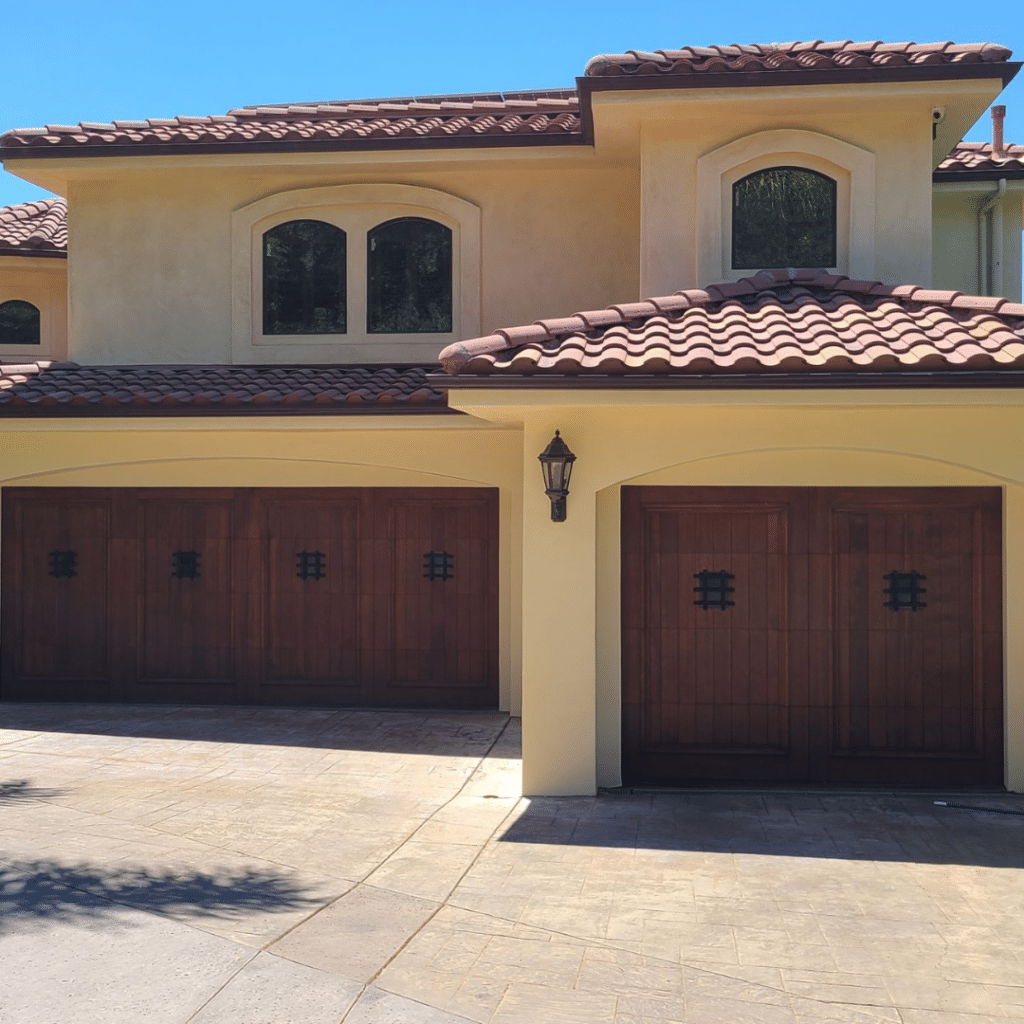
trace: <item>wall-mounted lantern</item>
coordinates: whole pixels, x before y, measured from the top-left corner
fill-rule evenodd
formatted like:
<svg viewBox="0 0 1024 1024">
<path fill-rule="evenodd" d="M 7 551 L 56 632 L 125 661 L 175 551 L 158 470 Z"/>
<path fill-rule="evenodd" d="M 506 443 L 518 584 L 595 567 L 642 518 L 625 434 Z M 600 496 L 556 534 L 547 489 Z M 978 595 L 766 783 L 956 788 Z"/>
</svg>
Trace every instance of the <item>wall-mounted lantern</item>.
<svg viewBox="0 0 1024 1024">
<path fill-rule="evenodd" d="M 555 522 L 564 522 L 566 518 L 566 498 L 569 492 L 569 483 L 573 464 L 577 457 L 561 438 L 560 433 L 556 430 L 555 436 L 538 458 L 541 463 L 546 493 L 551 501 L 551 519 Z"/>
</svg>

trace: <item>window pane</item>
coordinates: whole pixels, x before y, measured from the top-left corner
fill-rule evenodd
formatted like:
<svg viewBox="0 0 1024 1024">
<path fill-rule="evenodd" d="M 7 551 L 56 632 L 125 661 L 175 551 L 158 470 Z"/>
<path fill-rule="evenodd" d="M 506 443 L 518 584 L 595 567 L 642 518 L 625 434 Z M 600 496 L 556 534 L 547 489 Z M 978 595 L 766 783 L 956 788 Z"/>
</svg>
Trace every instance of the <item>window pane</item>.
<svg viewBox="0 0 1024 1024">
<path fill-rule="evenodd" d="M 802 268 L 828 268 L 836 266 L 836 181 L 821 174 L 794 167 L 777 167 L 753 173 L 733 185 L 733 219 L 732 264 L 733 269 Z"/>
<path fill-rule="evenodd" d="M 0 345 L 40 345 L 40 311 L 34 304 L 20 300 L 12 300 L 0 304 Z"/>
<path fill-rule="evenodd" d="M 421 218 L 402 218 L 377 226 L 368 235 L 368 290 L 367 329 L 369 333 L 449 333 L 452 329 L 452 231 L 444 225 Z"/>
<path fill-rule="evenodd" d="M 264 334 L 337 334 L 346 333 L 346 233 L 335 226 L 313 220 L 295 220 L 272 228 L 263 235 L 263 308 Z"/>
</svg>

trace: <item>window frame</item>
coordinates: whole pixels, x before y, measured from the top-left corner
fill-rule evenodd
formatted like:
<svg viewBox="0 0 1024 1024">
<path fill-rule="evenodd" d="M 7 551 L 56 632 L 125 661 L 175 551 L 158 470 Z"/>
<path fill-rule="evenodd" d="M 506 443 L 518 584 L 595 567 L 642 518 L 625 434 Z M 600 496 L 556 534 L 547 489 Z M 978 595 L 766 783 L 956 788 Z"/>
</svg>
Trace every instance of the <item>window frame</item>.
<svg viewBox="0 0 1024 1024">
<path fill-rule="evenodd" d="M 35 306 L 40 311 L 40 343 L 32 345 L 0 344 L 0 359 L 9 362 L 24 359 L 30 361 L 61 359 L 67 358 L 67 261 L 62 259 L 13 255 L 0 257 L 0 302 L 13 301 L 25 301 Z"/>
<path fill-rule="evenodd" d="M 242 206 L 232 213 L 232 352 L 235 363 L 385 363 L 433 363 L 441 349 L 457 339 L 480 334 L 480 207 L 447 193 L 425 187 L 383 184 L 355 184 L 285 191 Z M 367 331 L 367 239 L 370 229 L 405 216 L 436 221 L 452 231 L 452 331 L 443 333 L 371 334 Z M 347 302 L 345 334 L 303 335 L 267 335 L 263 333 L 263 234 L 280 224 L 303 219 L 319 220 L 344 230 L 347 238 L 346 279 Z"/>
<path fill-rule="evenodd" d="M 695 247 L 698 274 L 701 283 L 736 281 L 753 275 L 757 271 L 732 269 L 732 185 L 759 170 L 785 166 L 820 173 L 836 181 L 836 264 L 822 269 L 851 277 L 870 280 L 875 276 L 875 155 L 867 150 L 822 133 L 798 129 L 776 129 L 746 135 L 701 156 L 697 162 L 697 209 Z"/>
</svg>

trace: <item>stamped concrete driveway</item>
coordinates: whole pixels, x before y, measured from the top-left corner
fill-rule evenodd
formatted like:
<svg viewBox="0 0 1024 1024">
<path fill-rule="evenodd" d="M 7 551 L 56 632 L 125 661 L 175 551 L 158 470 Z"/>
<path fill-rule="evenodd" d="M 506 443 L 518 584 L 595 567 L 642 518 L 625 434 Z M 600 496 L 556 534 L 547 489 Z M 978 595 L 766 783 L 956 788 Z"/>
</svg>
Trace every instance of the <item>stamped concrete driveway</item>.
<svg viewBox="0 0 1024 1024">
<path fill-rule="evenodd" d="M 0 1020 L 6 1024 L 454 1024 L 458 1022 L 620 1024 L 824 1024 L 982 1024 L 1024 1020 L 1024 816 L 935 807 L 936 794 L 843 795 L 719 793 L 608 795 L 595 799 L 519 799 L 517 722 L 500 715 L 235 708 L 0 705 Z M 960 799 L 1024 811 L 1021 797 L 989 793 Z"/>
</svg>

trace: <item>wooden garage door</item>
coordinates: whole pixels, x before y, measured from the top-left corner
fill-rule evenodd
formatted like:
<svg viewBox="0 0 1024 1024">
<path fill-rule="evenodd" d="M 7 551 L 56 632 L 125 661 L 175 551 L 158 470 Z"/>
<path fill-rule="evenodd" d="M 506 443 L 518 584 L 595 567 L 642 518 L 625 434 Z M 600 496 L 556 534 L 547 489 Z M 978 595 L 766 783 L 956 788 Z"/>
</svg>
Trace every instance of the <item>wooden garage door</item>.
<svg viewBox="0 0 1024 1024">
<path fill-rule="evenodd" d="M 1000 492 L 996 489 L 940 488 L 898 489 L 623 488 L 623 766 L 628 781 L 667 782 L 707 779 L 920 783 L 1000 783 L 1002 776 L 1002 745 Z"/>
<path fill-rule="evenodd" d="M 497 703 L 497 493 L 490 489 L 6 489 L 3 496 L 3 695 L 7 698 L 440 707 L 494 707 Z"/>
</svg>

